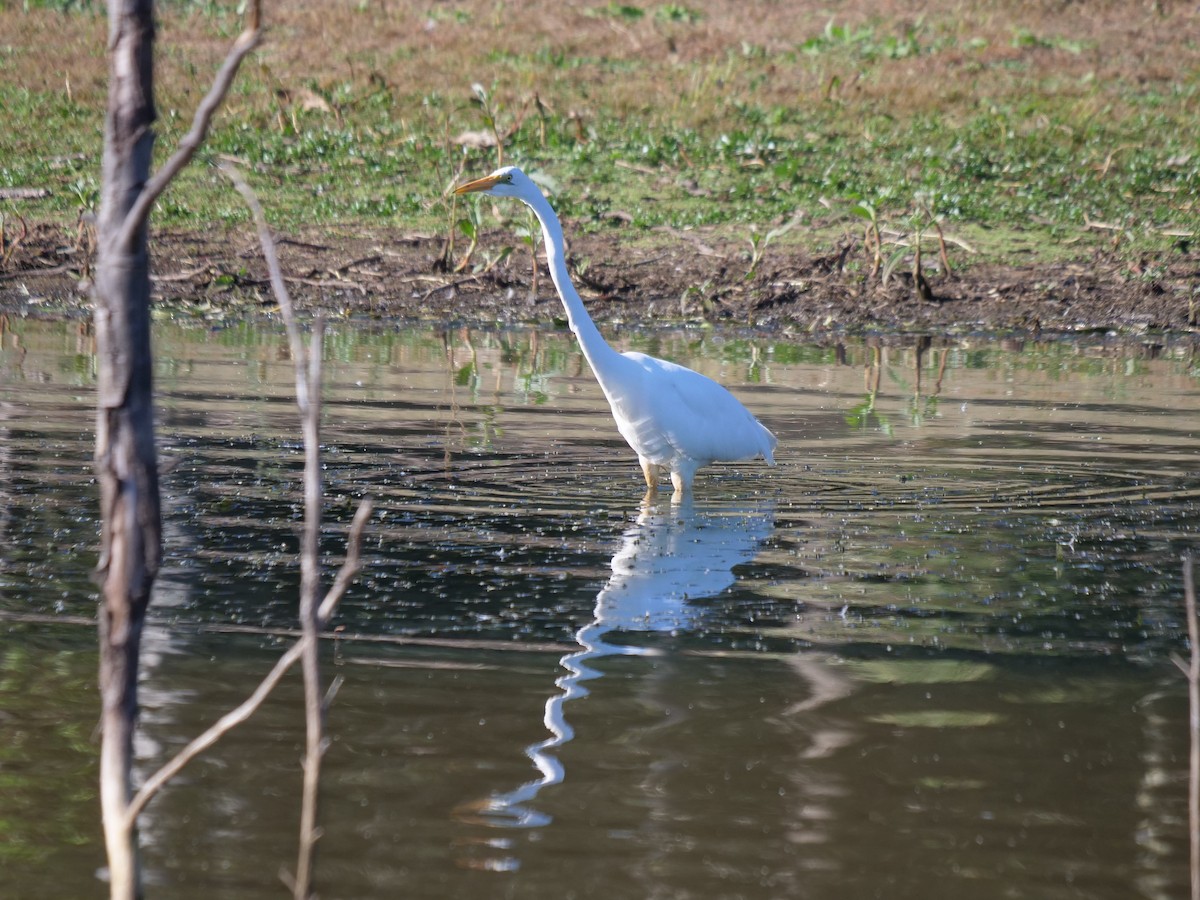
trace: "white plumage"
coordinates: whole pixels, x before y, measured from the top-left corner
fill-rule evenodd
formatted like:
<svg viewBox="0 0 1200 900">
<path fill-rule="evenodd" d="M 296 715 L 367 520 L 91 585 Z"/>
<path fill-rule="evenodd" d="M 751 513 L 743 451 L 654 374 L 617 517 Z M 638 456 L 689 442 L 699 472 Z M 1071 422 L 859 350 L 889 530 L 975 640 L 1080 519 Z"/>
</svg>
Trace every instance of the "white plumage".
<svg viewBox="0 0 1200 900">
<path fill-rule="evenodd" d="M 685 367 L 637 352 L 618 353 L 604 341 L 568 276 L 564 256 L 562 229 L 556 214 L 535 183 L 517 167 L 504 167 L 485 177 L 459 186 L 455 193 L 480 192 L 519 199 L 532 209 L 542 226 L 550 272 L 564 306 L 571 327 L 609 403 L 620 433 L 638 456 L 650 492 L 656 492 L 659 468 L 670 472 L 677 499 L 690 490 L 696 470 L 712 462 L 762 458 L 771 466 L 777 439 L 728 390 L 710 378 Z"/>
</svg>

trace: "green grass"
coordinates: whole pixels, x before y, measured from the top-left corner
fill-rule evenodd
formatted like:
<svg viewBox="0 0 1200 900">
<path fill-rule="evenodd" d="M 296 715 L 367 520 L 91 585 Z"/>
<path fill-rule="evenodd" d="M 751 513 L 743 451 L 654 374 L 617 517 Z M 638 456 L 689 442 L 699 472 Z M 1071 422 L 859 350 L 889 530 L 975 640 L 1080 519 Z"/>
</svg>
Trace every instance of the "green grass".
<svg viewBox="0 0 1200 900">
<path fill-rule="evenodd" d="M 1200 232 L 1199 76 L 1194 70 L 1173 82 L 1101 81 L 1073 66 L 1079 56 L 1102 49 L 1090 37 L 1067 38 L 1010 24 L 979 37 L 946 20 L 904 24 L 870 20 L 852 25 L 832 21 L 783 50 L 747 43 L 670 65 L 629 54 L 570 52 L 546 37 L 527 47 L 482 47 L 460 67 L 465 73 L 486 72 L 497 126 L 502 133 L 521 121 L 505 146 L 506 161 L 549 174 L 560 187 L 553 203 L 577 228 L 613 228 L 610 212 L 627 213 L 636 234 L 657 226 L 713 226 L 739 238 L 802 215 L 807 224 L 787 239 L 827 246 L 836 234 L 862 230 L 852 208 L 862 202 L 877 210 L 881 224 L 903 227 L 919 207 L 932 211 L 950 234 L 967 234 L 986 258 L 1003 258 L 1015 248 L 1043 257 L 1086 254 L 1092 247 L 1114 243 L 1126 255 L 1171 251 L 1183 232 Z M 453 219 L 444 191 L 459 173 L 484 174 L 497 162 L 495 150 L 462 150 L 452 138 L 465 130 L 485 130 L 485 116 L 468 83 L 432 86 L 379 75 L 390 66 L 420 66 L 417 50 L 394 45 L 355 51 L 345 64 L 300 79 L 253 62 L 247 65 L 199 160 L 164 197 L 153 219 L 158 228 L 199 229 L 246 220 L 243 206 L 210 163 L 219 154 L 244 161 L 273 221 L 281 228 L 352 223 L 430 232 L 446 231 Z M 0 131 L 0 187 L 49 187 L 54 193 L 43 201 L 0 202 L 4 216 L 68 222 L 96 200 L 102 115 L 99 93 L 70 97 L 52 82 L 32 89 L 20 75 L 34 58 L 29 47 L 0 45 L 0 102 L 10 126 Z M 190 124 L 191 110 L 212 69 L 170 42 L 185 29 L 164 27 L 160 51 L 169 66 L 160 95 L 159 154 L 167 153 Z M 682 39 L 703 26 L 705 15 L 684 4 L 594 5 L 588 15 Z M 935 78 L 948 58 L 957 68 L 931 96 L 905 98 L 886 87 L 919 62 Z M 487 8 L 458 4 L 439 11 L 436 28 L 465 31 L 486 24 Z M 237 28 L 229 10 L 194 3 L 188 25 L 220 36 Z M 322 99 L 325 109 L 305 111 L 290 107 L 275 91 L 284 85 Z M 965 76 L 1000 85 L 991 94 L 953 82 Z M 529 100 L 542 89 L 555 96 L 541 112 Z M 821 89 L 788 92 L 780 75 Z M 571 101 L 585 99 L 590 114 L 574 119 Z M 1060 71 L 1044 63 L 1049 54 L 1070 64 Z M 623 90 L 591 91 L 594 79 Z M 100 17 L 98 10 L 66 15 L 66 19 Z M 186 92 L 176 80 L 189 72 Z"/>
</svg>

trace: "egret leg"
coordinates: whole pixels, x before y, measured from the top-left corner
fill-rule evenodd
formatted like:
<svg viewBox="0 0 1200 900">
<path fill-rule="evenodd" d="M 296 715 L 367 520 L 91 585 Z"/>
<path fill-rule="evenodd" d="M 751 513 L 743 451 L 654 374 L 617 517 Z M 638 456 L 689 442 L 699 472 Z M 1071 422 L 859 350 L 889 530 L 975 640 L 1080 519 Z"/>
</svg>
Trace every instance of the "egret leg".
<svg viewBox="0 0 1200 900">
<path fill-rule="evenodd" d="M 646 496 L 651 497 L 657 494 L 657 472 L 658 466 L 644 458 L 639 458 L 648 490 Z"/>
<path fill-rule="evenodd" d="M 676 471 L 671 471 L 671 479 L 674 489 L 672 500 L 674 502 L 679 502 L 686 497 L 690 489 L 690 480 L 686 480 L 682 474 Z"/>
</svg>

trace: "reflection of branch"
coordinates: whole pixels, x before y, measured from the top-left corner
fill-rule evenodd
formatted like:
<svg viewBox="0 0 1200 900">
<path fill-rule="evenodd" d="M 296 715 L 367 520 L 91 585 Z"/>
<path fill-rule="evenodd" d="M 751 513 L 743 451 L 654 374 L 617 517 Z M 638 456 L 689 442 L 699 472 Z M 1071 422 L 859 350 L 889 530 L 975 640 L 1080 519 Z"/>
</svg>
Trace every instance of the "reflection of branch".
<svg viewBox="0 0 1200 900">
<path fill-rule="evenodd" d="M 868 398 L 868 411 L 874 410 L 881 381 L 882 363 L 882 348 L 877 345 L 872 348 L 873 354 L 873 362 L 869 363 L 864 372 L 864 376 Z"/>
<path fill-rule="evenodd" d="M 401 647 L 424 647 L 449 649 L 455 652 L 466 650 L 511 653 L 547 653 L 559 655 L 574 649 L 574 645 L 550 641 L 524 641 L 517 643 L 510 640 L 426 637 L 415 635 L 397 635 L 340 631 L 335 634 L 323 632 L 320 638 L 342 644 L 362 643 Z M 280 638 L 300 638 L 298 629 L 279 628 L 219 623 L 189 622 L 172 619 L 173 632 L 184 634 L 233 634 Z M 60 625 L 95 628 L 95 617 L 11 612 L 0 609 L 0 622 L 45 625 Z"/>
</svg>

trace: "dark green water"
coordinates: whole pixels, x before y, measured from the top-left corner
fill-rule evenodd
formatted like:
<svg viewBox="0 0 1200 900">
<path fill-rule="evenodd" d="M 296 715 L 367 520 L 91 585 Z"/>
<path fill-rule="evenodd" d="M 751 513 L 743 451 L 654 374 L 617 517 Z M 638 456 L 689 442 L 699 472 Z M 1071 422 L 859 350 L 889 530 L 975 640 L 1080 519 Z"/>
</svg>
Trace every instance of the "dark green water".
<svg viewBox="0 0 1200 900">
<path fill-rule="evenodd" d="M 337 325 L 329 336 L 325 439 L 329 504 L 326 550 L 336 560 L 358 497 L 376 499 L 363 575 L 340 609 L 344 638 L 327 648 L 328 674 L 343 679 L 330 719 L 318 880 L 322 897 L 837 897 L 938 898 L 1179 897 L 1187 889 L 1186 688 L 1169 656 L 1186 652 L 1179 557 L 1200 542 L 1200 366 L 1189 347 L 1073 342 L 1015 345 L 963 341 L 947 347 L 808 346 L 799 339 L 723 339 L 704 331 L 616 337 L 616 343 L 689 363 L 731 386 L 781 439 L 779 463 L 702 469 L 693 504 L 642 506 L 641 477 L 575 347 L 559 333 L 405 332 Z M 0 338 L 0 896 L 20 898 L 102 895 L 93 731 L 96 715 L 90 571 L 97 534 L 91 455 L 93 364 L 90 336 L 77 325 L 12 321 Z M 167 558 L 146 643 L 139 759 L 145 773 L 242 698 L 281 652 L 280 640 L 253 631 L 294 625 L 301 452 L 285 354 L 272 327 L 215 330 L 164 323 L 156 331 Z M 184 898 L 283 896 L 277 873 L 293 864 L 303 723 L 296 678 L 249 723 L 191 769 L 147 810 L 142 829 L 150 895 Z"/>
</svg>

